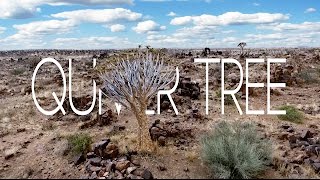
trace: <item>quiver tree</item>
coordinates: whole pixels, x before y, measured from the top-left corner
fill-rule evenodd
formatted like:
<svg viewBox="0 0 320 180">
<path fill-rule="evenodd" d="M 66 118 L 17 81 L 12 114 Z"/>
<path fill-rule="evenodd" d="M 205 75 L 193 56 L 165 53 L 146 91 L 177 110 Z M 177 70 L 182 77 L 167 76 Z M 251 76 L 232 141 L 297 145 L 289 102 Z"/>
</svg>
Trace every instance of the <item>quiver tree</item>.
<svg viewBox="0 0 320 180">
<path fill-rule="evenodd" d="M 111 71 L 110 71 L 100 75 L 104 82 L 104 88 L 105 94 L 115 102 L 120 104 L 127 108 L 130 108 L 133 112 L 138 122 L 139 128 L 139 146 L 141 151 L 145 152 L 149 152 L 153 151 L 153 143 L 149 131 L 149 123 L 148 118 L 145 112 L 146 112 L 149 101 L 153 95 L 157 94 L 158 90 L 164 89 L 167 86 L 174 80 L 174 76 L 173 71 L 163 72 L 165 67 L 162 60 L 159 60 L 159 56 L 155 59 L 150 53 L 145 55 L 141 55 L 130 59 L 122 60 L 114 64 L 109 64 Z"/>
<path fill-rule="evenodd" d="M 238 46 L 240 49 L 240 57 L 243 58 L 244 56 L 244 47 L 248 44 L 244 42 L 242 42 L 238 44 Z"/>
<path fill-rule="evenodd" d="M 207 57 L 211 52 L 210 48 L 208 48 L 206 47 L 202 52 L 202 56 Z"/>
<path fill-rule="evenodd" d="M 210 55 L 211 51 L 210 48 L 206 47 L 204 50 L 206 53 L 206 55 Z"/>
</svg>

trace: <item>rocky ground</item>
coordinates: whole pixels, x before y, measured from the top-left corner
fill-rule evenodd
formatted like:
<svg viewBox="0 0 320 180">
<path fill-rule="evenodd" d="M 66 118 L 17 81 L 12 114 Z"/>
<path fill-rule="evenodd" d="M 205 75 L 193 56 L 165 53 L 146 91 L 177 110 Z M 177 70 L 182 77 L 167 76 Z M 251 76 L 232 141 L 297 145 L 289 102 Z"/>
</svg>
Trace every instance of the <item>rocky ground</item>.
<svg viewBox="0 0 320 180">
<path fill-rule="evenodd" d="M 199 140 L 221 120 L 232 120 L 253 122 L 262 134 L 272 142 L 273 154 L 273 161 L 268 170 L 261 178 L 312 178 L 319 177 L 320 165 L 320 134 L 319 130 L 320 110 L 320 66 L 319 49 L 272 49 L 268 50 L 252 49 L 247 51 L 246 57 L 253 58 L 287 58 L 287 64 L 273 65 L 271 71 L 271 78 L 273 82 L 286 82 L 288 87 L 273 89 L 271 99 L 272 108 L 276 108 L 283 105 L 293 105 L 304 113 L 304 120 L 301 125 L 279 120 L 277 116 L 267 115 L 246 115 L 240 116 L 235 105 L 225 105 L 225 115 L 221 114 L 219 91 L 221 79 L 220 65 L 210 65 L 209 76 L 209 115 L 205 115 L 205 65 L 194 63 L 192 58 L 203 57 L 226 57 L 239 59 L 239 51 L 234 49 L 222 49 L 204 53 L 200 50 L 167 50 L 161 52 L 172 69 L 177 65 L 180 70 L 180 83 L 173 97 L 180 115 L 175 114 L 168 100 L 163 98 L 161 102 L 162 115 L 150 116 L 150 133 L 152 138 L 158 145 L 155 153 L 150 155 L 140 154 L 135 151 L 137 146 L 137 123 L 132 113 L 127 109 L 123 109 L 118 117 L 114 104 L 107 99 L 103 100 L 103 115 L 97 115 L 98 108 L 97 103 L 93 112 L 86 116 L 76 116 L 70 109 L 67 98 L 63 105 L 68 113 L 64 116 L 60 113 L 50 117 L 42 114 L 37 110 L 31 95 L 31 79 L 34 69 L 40 58 L 47 57 L 53 57 L 59 61 L 67 74 L 68 70 L 68 58 L 73 59 L 73 71 L 72 81 L 75 106 L 80 109 L 86 109 L 91 105 L 92 95 L 92 79 L 96 80 L 99 88 L 102 84 L 97 72 L 102 68 L 107 59 L 111 61 L 124 54 L 131 54 L 133 50 L 121 51 L 37 51 L 15 52 L 0 52 L 0 59 L 1 70 L 0 89 L 0 178 L 152 178 L 208 178 L 212 175 L 201 159 Z M 57 67 L 53 65 L 45 65 L 39 70 L 36 81 L 36 93 L 40 105 L 46 109 L 52 109 L 57 106 L 51 92 L 56 92 L 61 98 L 62 87 L 61 76 Z M 87 132 L 93 139 L 92 151 L 85 154 L 71 155 L 68 151 L 68 142 L 65 137 L 80 132 Z M 266 88 L 255 88 L 250 90 L 250 109 L 267 110 Z M 267 73 L 266 64 L 255 64 L 250 66 L 250 82 L 266 82 Z M 225 71 L 227 88 L 231 89 L 236 87 L 238 83 L 239 72 L 237 66 L 227 66 Z M 245 113 L 245 85 L 238 94 L 240 106 Z M 93 69 L 91 59 L 97 57 L 97 68 Z M 149 107 L 155 110 L 156 102 L 154 98 Z M 245 61 L 240 59 L 241 64 L 245 67 Z"/>
</svg>

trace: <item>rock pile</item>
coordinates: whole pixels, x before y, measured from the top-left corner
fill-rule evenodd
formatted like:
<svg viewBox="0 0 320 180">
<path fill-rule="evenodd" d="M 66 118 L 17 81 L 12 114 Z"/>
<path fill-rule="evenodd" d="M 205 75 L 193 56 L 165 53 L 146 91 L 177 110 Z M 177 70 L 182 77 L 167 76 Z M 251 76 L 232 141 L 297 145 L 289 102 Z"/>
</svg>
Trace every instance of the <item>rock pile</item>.
<svg viewBox="0 0 320 180">
<path fill-rule="evenodd" d="M 198 82 L 192 82 L 190 77 L 182 77 L 182 79 L 179 84 L 177 90 L 177 94 L 180 96 L 187 96 L 194 100 L 195 100 L 200 98 L 200 87 Z"/>
<path fill-rule="evenodd" d="M 9 90 L 5 87 L 0 87 L 0 95 L 6 95 L 8 91 Z"/>
<path fill-rule="evenodd" d="M 292 86 L 296 84 L 299 84 L 300 82 L 299 78 L 297 78 L 297 68 L 292 65 L 278 65 L 271 69 L 271 82 L 285 82 L 287 86 Z"/>
<path fill-rule="evenodd" d="M 192 100 L 189 98 L 184 98 L 181 96 L 175 95 L 177 94 L 172 94 L 171 96 L 173 99 L 174 103 L 176 106 L 179 112 L 183 111 L 181 110 L 187 108 L 188 109 L 192 108 Z M 167 110 L 167 111 L 171 113 L 173 110 L 173 108 L 169 99 L 168 96 L 161 96 L 160 101 L 160 103 L 161 113 Z M 155 95 L 151 100 L 149 105 L 148 109 L 156 109 L 157 107 L 157 99 Z"/>
<path fill-rule="evenodd" d="M 29 85 L 21 88 L 21 95 L 28 95 L 32 93 L 31 85 L 29 86 Z"/>
<path fill-rule="evenodd" d="M 198 82 L 192 82 L 190 77 L 184 78 L 182 76 L 182 80 L 180 80 L 179 84 L 174 94 L 171 95 L 175 104 L 179 111 L 180 112 L 184 110 L 185 109 L 192 109 L 192 100 L 199 100 L 200 98 L 200 86 Z M 169 110 L 173 110 L 173 108 L 169 99 L 168 96 L 161 96 L 160 101 L 161 112 L 162 111 Z M 148 109 L 157 108 L 157 98 L 155 95 L 151 100 Z M 171 89 L 174 85 L 174 83 L 171 83 Z"/>
<path fill-rule="evenodd" d="M 156 120 L 152 125 L 150 129 L 149 130 L 151 137 L 152 140 L 158 142 L 160 146 L 164 146 L 169 138 L 177 138 L 176 141 L 175 145 L 178 147 L 181 145 L 187 145 L 188 143 L 187 137 L 193 137 L 191 128 L 186 128 L 182 127 L 177 123 L 169 121 L 164 122 L 159 120 Z"/>
<path fill-rule="evenodd" d="M 182 70 L 186 73 L 193 72 L 197 72 L 198 71 L 197 67 L 193 62 L 194 62 L 193 57 L 191 61 L 192 63 L 185 63 L 181 64 L 181 70 Z"/>
<path fill-rule="evenodd" d="M 316 131 L 317 127 L 313 125 L 312 127 L 308 129 L 304 129 L 298 132 L 291 126 L 287 125 L 282 125 L 281 128 L 286 131 L 282 133 L 278 136 L 278 139 L 288 141 L 289 143 L 290 150 L 284 151 L 283 156 L 287 158 L 286 162 L 288 163 L 297 164 L 304 164 L 302 163 L 309 165 L 314 168 L 316 172 L 320 173 L 320 139 L 319 135 Z"/>
<path fill-rule="evenodd" d="M 92 114 L 89 121 L 88 122 L 85 115 L 83 121 L 79 126 L 80 129 L 83 129 L 91 127 L 95 125 L 102 126 L 106 126 L 112 124 L 112 123 L 117 121 L 117 118 L 112 111 L 110 109 L 101 115 L 99 115 L 99 112 L 92 113 Z"/>
<path fill-rule="evenodd" d="M 304 105 L 298 105 L 298 109 L 302 111 L 306 114 L 315 115 L 313 116 L 320 114 L 320 106 L 319 106 L 316 104 L 309 104 L 311 105 L 306 104 Z"/>
<path fill-rule="evenodd" d="M 106 139 L 96 143 L 92 145 L 92 151 L 86 154 L 86 160 L 83 156 L 81 157 L 76 157 L 74 161 L 75 165 L 78 165 L 84 161 L 85 161 L 85 167 L 86 175 L 81 178 L 88 179 L 153 179 L 152 173 L 148 170 L 140 166 L 139 162 L 132 160 L 131 155 L 132 154 L 128 154 L 124 156 L 120 156 L 118 147 L 114 144 L 108 139 Z"/>
<path fill-rule="evenodd" d="M 112 124 L 112 123 L 117 121 L 117 116 L 113 113 L 114 112 L 110 109 L 104 112 L 100 115 L 98 112 L 97 107 L 95 107 L 92 113 L 88 115 L 84 116 L 79 116 L 75 114 L 71 108 L 70 103 L 70 99 L 68 98 L 67 97 L 63 104 L 63 107 L 67 114 L 65 115 L 64 115 L 60 112 L 49 118 L 49 120 L 58 121 L 71 121 L 78 120 L 82 122 L 79 124 L 79 128 L 82 129 L 88 128 L 95 125 L 104 126 L 106 126 Z M 92 101 L 92 97 L 88 96 L 82 96 L 80 97 L 73 97 L 72 101 L 73 101 L 74 106 L 79 110 L 86 110 L 90 108 Z"/>
<path fill-rule="evenodd" d="M 72 101 L 75 107 L 79 110 L 86 110 L 91 106 L 92 100 L 92 96 L 90 95 L 86 95 L 88 96 L 72 97 Z M 67 97 L 64 102 L 63 105 L 63 107 L 67 113 L 69 112 L 73 112 L 70 105 L 70 99 Z"/>
</svg>

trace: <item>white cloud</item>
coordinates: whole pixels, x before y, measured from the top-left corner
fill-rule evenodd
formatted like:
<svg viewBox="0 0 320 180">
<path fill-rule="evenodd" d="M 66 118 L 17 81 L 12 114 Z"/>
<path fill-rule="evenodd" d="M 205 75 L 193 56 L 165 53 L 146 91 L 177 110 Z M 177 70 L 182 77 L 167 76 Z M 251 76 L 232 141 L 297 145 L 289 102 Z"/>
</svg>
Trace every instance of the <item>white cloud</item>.
<svg viewBox="0 0 320 180">
<path fill-rule="evenodd" d="M 253 6 L 260 6 L 260 4 L 258 3 L 253 3 Z"/>
<path fill-rule="evenodd" d="M 310 46 L 317 47 L 320 39 L 320 22 L 304 22 L 299 24 L 289 23 L 275 23 L 267 25 L 261 25 L 256 28 L 266 30 L 272 30 L 274 33 L 264 34 L 249 34 L 245 35 L 246 39 L 245 41 L 250 43 L 257 47 L 291 47 L 306 46 Z"/>
<path fill-rule="evenodd" d="M 139 22 L 136 27 L 131 28 L 136 32 L 139 33 L 152 33 L 165 30 L 166 28 L 166 26 L 161 26 L 155 22 L 151 20 L 146 20 L 148 21 Z"/>
<path fill-rule="evenodd" d="M 76 25 L 77 24 L 73 21 L 69 20 L 61 20 L 63 21 L 57 20 L 50 20 L 46 21 L 37 21 L 26 24 L 16 25 L 12 26 L 19 31 L 18 32 L 17 34 L 26 35 L 26 36 L 31 35 L 41 35 L 60 34 L 70 32 Z"/>
<path fill-rule="evenodd" d="M 304 32 L 312 31 L 316 31 L 320 32 L 320 22 L 304 22 L 299 24 L 287 23 L 282 23 L 267 25 L 263 25 L 256 27 L 259 29 L 267 29 L 275 31 L 306 31 Z"/>
<path fill-rule="evenodd" d="M 314 8 L 309 8 L 305 10 L 305 13 L 311 13 L 316 12 L 316 9 Z"/>
<path fill-rule="evenodd" d="M 131 42 L 126 38 L 114 37 L 100 37 L 92 36 L 94 37 L 76 38 L 58 38 L 53 41 L 53 47 L 67 49 L 75 49 L 73 48 L 82 49 L 100 49 L 105 48 L 112 49 L 123 48 L 136 47 L 137 45 Z"/>
<path fill-rule="evenodd" d="M 33 16 L 33 14 L 37 12 L 37 6 L 40 5 L 42 0 L 37 0 L 31 1 L 33 0 L 27 0 L 22 3 L 21 1 L 17 0 L 1 0 L 0 3 L 0 17 L 1 19 L 14 18 L 18 19 L 23 18 L 28 18 Z"/>
<path fill-rule="evenodd" d="M 173 34 L 175 37 L 191 39 L 214 39 L 214 35 L 218 32 L 217 31 L 215 26 L 195 26 L 193 27 L 186 27 L 179 29 Z"/>
<path fill-rule="evenodd" d="M 190 0 L 139 0 L 142 2 L 170 2 L 174 1 L 179 2 L 183 2 L 192 1 Z M 200 0 L 205 2 L 208 3 L 212 2 L 212 0 L 211 0 Z"/>
<path fill-rule="evenodd" d="M 113 9 L 87 9 L 83 10 L 69 11 L 51 15 L 53 17 L 73 20 L 77 22 L 101 23 L 114 23 L 120 21 L 128 22 L 129 21 L 135 21 L 139 20 L 142 16 L 142 14 L 134 12 L 130 10 L 121 8 L 117 8 Z"/>
<path fill-rule="evenodd" d="M 111 33 L 112 32 L 121 32 L 125 31 L 126 27 L 124 25 L 118 24 L 117 24 L 110 26 Z"/>
<path fill-rule="evenodd" d="M 192 16 L 185 16 L 181 17 L 178 17 L 171 20 L 170 24 L 173 25 L 184 25 L 188 24 L 192 22 L 193 18 Z"/>
<path fill-rule="evenodd" d="M 120 8 L 115 9 L 106 9 L 94 10 L 90 9 L 74 11 L 64 12 L 52 15 L 52 17 L 59 18 L 63 18 L 61 20 L 36 21 L 25 24 L 14 25 L 14 27 L 18 32 L 1 40 L 0 41 L 0 46 L 5 43 L 8 48 L 16 49 L 14 48 L 18 47 L 25 48 L 44 47 L 46 48 L 51 46 L 45 45 L 48 41 L 47 36 L 53 35 L 57 36 L 57 35 L 71 32 L 76 27 L 82 23 L 88 22 L 89 23 L 98 23 L 105 24 L 112 32 L 116 32 L 123 31 L 126 27 L 123 25 L 116 23 L 123 22 L 136 21 L 142 18 L 142 14 L 136 13 L 126 9 Z M 90 40 L 96 42 L 101 40 L 106 42 L 109 39 L 105 38 L 93 38 Z M 83 38 L 81 42 L 84 42 Z M 72 43 L 70 46 L 72 47 Z"/>
<path fill-rule="evenodd" d="M 178 15 L 176 13 L 171 11 L 171 12 L 166 15 L 172 17 L 174 17 Z"/>
<path fill-rule="evenodd" d="M 65 5 L 76 4 L 89 6 L 90 5 L 104 5 L 125 4 L 133 4 L 133 0 L 23 0 L 23 2 L 20 0 L 1 0 L 0 3 L 0 19 L 9 19 L 11 18 L 16 19 L 20 19 L 33 17 L 35 13 L 40 12 L 41 12 L 39 6 L 46 5 L 55 5 L 53 6 L 61 5 Z"/>
<path fill-rule="evenodd" d="M 158 34 L 154 35 L 149 35 L 147 38 L 146 43 L 150 44 L 155 47 L 161 45 L 167 47 L 178 47 L 176 48 L 185 47 L 200 47 L 205 46 L 214 39 L 214 35 L 216 35 L 217 31 L 216 27 L 206 26 L 208 27 L 202 26 L 196 26 L 192 27 L 186 27 L 179 29 L 174 33 L 170 35 L 162 35 Z"/>
<path fill-rule="evenodd" d="M 238 39 L 234 37 L 227 37 L 223 39 L 222 38 L 222 42 L 227 43 L 234 43 L 238 41 Z"/>
<path fill-rule="evenodd" d="M 190 40 L 186 39 L 185 39 L 172 36 L 168 35 L 149 35 L 147 38 L 147 39 L 146 43 L 151 44 L 154 46 L 159 45 L 165 45 L 169 46 L 171 45 L 173 44 L 171 43 L 176 44 L 184 43 Z"/>
<path fill-rule="evenodd" d="M 279 23 L 275 23 L 265 26 L 275 28 L 275 33 L 247 34 L 234 34 L 231 36 L 226 34 L 230 33 L 234 33 L 234 31 L 227 30 L 223 27 L 209 26 L 198 26 L 184 27 L 177 30 L 171 35 L 164 34 L 148 35 L 146 42 L 147 43 L 154 47 L 186 48 L 194 48 L 215 47 L 236 47 L 237 43 L 244 41 L 248 43 L 252 47 L 287 47 L 310 46 L 317 47 L 320 39 L 320 32 L 319 23 L 315 22 L 306 22 L 301 24 Z"/>
<path fill-rule="evenodd" d="M 194 25 L 203 26 L 221 26 L 225 25 L 246 24 L 263 24 L 272 23 L 289 19 L 289 17 L 290 16 L 278 13 L 273 14 L 267 13 L 266 13 L 244 14 L 239 12 L 227 12 L 227 13 L 217 16 L 205 14 L 198 16 L 188 16 L 173 18 L 170 24 L 175 25 L 184 25 L 193 23 Z"/>
<path fill-rule="evenodd" d="M 48 46 L 47 42 L 43 41 L 42 39 L 28 38 L 29 39 L 17 40 L 12 40 L 4 39 L 0 40 L 0 50 L 13 50 L 30 49 L 44 49 L 48 47 Z"/>
<path fill-rule="evenodd" d="M 170 1 L 172 0 L 140 0 L 143 2 L 165 2 Z"/>
<path fill-rule="evenodd" d="M 236 32 L 235 30 L 225 30 L 220 33 L 226 34 L 230 34 Z"/>
<path fill-rule="evenodd" d="M 0 25 L 0 34 L 5 33 L 3 32 L 7 29 L 5 27 L 1 27 Z"/>
<path fill-rule="evenodd" d="M 286 39 L 285 35 L 284 37 L 282 33 L 274 33 L 272 34 L 247 34 L 246 37 L 254 41 L 269 40 L 277 40 Z"/>
<path fill-rule="evenodd" d="M 318 46 L 317 43 L 319 39 L 320 32 L 299 33 L 299 34 L 295 33 L 291 33 L 279 32 L 280 33 L 262 34 L 249 34 L 245 35 L 246 39 L 244 41 L 256 47 L 291 47 L 306 46 L 304 45 L 311 46 Z"/>
<path fill-rule="evenodd" d="M 135 0 L 45 0 L 51 5 L 69 5 L 74 4 L 85 5 L 89 6 L 90 5 L 107 5 L 105 6 L 111 5 L 128 4 L 133 4 L 133 1 Z"/>
<path fill-rule="evenodd" d="M 74 22 L 67 20 L 62 21 L 56 20 L 50 20 L 48 21 L 37 21 L 26 24 L 16 25 L 12 26 L 18 31 L 17 33 L 0 40 L 0 46 L 5 43 L 6 49 L 10 47 L 14 48 L 18 47 L 26 49 L 29 48 L 33 48 L 46 47 L 46 43 L 43 39 L 45 36 L 52 35 L 67 33 L 71 31 L 76 25 Z"/>
</svg>

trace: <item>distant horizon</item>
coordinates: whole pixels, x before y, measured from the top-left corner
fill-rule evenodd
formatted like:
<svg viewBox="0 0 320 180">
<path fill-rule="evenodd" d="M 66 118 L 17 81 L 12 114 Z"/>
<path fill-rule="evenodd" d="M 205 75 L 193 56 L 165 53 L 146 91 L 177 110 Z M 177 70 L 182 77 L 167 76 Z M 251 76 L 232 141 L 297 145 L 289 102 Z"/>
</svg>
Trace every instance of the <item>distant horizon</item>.
<svg viewBox="0 0 320 180">
<path fill-rule="evenodd" d="M 0 50 L 0 52 L 15 51 L 48 51 L 52 50 L 65 51 L 78 51 L 76 50 L 83 51 L 95 51 L 112 50 L 119 51 L 124 50 L 128 50 L 139 49 L 137 48 L 131 48 L 115 49 L 117 48 L 111 49 L 106 49 L 108 48 L 100 49 L 59 49 L 55 48 L 47 49 L 43 48 L 45 49 L 14 49 L 4 50 Z M 243 50 L 265 49 L 320 49 L 320 45 L 319 47 L 306 47 L 300 46 L 302 47 L 251 47 L 247 47 Z M 217 49 L 240 49 L 237 47 L 206 47 L 200 48 L 194 47 L 196 48 L 152 48 L 155 49 L 161 49 L 180 50 L 203 50 L 204 48 Z M 145 49 L 147 48 L 143 48 L 141 49 Z"/>
</svg>

